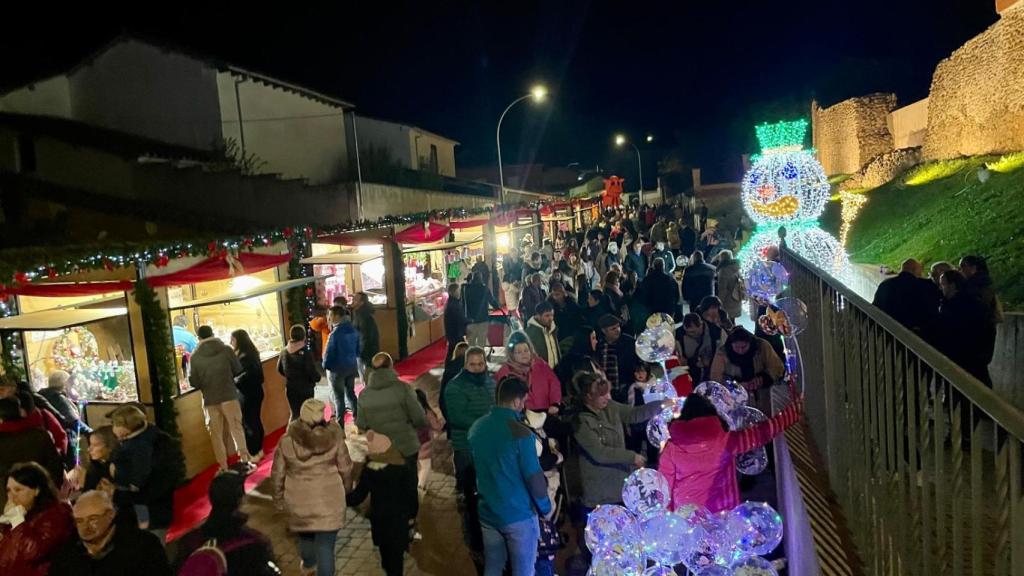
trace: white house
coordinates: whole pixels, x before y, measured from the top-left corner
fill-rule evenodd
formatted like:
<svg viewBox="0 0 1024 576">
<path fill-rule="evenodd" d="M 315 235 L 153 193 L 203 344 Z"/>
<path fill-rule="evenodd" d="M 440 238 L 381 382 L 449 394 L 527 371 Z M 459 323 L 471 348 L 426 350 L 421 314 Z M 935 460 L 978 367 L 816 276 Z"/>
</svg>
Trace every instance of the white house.
<svg viewBox="0 0 1024 576">
<path fill-rule="evenodd" d="M 278 174 L 286 178 L 305 178 L 312 184 L 331 183 L 349 176 L 351 137 L 348 127 L 353 106 L 345 101 L 232 65 L 129 37 L 119 37 L 71 70 L 0 95 L 0 112 L 56 116 L 193 148 L 214 149 L 232 140 L 238 150 L 261 161 L 257 172 Z"/>
<path fill-rule="evenodd" d="M 360 151 L 374 147 L 386 150 L 402 166 L 409 169 L 433 173 L 451 177 L 456 177 L 454 149 L 458 142 L 411 125 L 360 116 L 356 120 Z"/>
</svg>

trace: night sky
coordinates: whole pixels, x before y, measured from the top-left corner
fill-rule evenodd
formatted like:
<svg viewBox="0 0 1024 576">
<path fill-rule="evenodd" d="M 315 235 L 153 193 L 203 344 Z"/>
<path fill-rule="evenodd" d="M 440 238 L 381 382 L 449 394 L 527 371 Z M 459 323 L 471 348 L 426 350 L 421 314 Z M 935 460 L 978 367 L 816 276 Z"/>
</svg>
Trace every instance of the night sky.
<svg viewBox="0 0 1024 576">
<path fill-rule="evenodd" d="M 635 179 L 635 155 L 614 149 L 611 136 L 620 130 L 639 139 L 648 132 L 656 136 L 655 146 L 642 145 L 648 187 L 654 186 L 655 162 L 670 152 L 706 170 L 706 181 L 737 176 L 739 154 L 754 151 L 753 123 L 807 115 L 811 97 L 826 105 L 874 91 L 895 91 L 902 105 L 926 96 L 935 63 L 997 19 L 992 0 L 779 0 L 775 1 L 669 0 L 662 2 L 337 2 L 328 7 L 306 7 L 297 2 L 234 7 L 138 4 L 129 9 L 52 8 L 11 20 L 0 38 L 0 66 L 4 86 L 61 69 L 96 49 L 122 30 L 175 44 L 353 101 L 359 113 L 412 123 L 461 141 L 456 162 L 463 167 L 494 164 L 494 130 L 499 113 L 535 81 L 544 80 L 555 97 L 542 107 L 522 103 L 507 116 L 502 130 L 504 161 L 563 166 L 573 162 L 610 169 Z"/>
</svg>

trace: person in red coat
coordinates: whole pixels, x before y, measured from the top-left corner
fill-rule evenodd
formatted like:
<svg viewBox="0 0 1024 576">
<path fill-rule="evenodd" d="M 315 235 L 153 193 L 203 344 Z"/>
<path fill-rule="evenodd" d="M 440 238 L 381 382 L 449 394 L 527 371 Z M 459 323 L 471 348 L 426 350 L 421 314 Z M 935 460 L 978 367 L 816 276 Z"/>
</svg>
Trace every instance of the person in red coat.
<svg viewBox="0 0 1024 576">
<path fill-rule="evenodd" d="M 768 420 L 745 430 L 731 431 L 709 399 L 695 393 L 687 398 L 679 418 L 669 425 L 670 439 L 660 457 L 659 470 L 668 480 L 672 496 L 671 510 L 688 503 L 703 505 L 712 513 L 731 509 L 741 503 L 735 466 L 735 456 L 765 445 L 800 419 L 803 409 L 803 397 L 797 399 L 781 412 Z"/>
<path fill-rule="evenodd" d="M 516 332 L 510 336 L 507 348 L 508 361 L 496 372 L 494 379 L 499 382 L 507 375 L 515 376 L 529 386 L 529 393 L 526 400 L 526 409 L 557 415 L 562 398 L 561 383 L 551 367 L 541 358 L 535 354 L 529 338 L 521 332 Z"/>
<path fill-rule="evenodd" d="M 8 497 L 3 514 L 0 518 L 0 574 L 7 576 L 44 576 L 48 574 L 51 560 L 56 551 L 74 538 L 75 528 L 70 506 L 59 500 L 58 493 L 47 471 L 39 464 L 30 462 L 19 464 L 13 467 L 7 479 L 6 489 Z"/>
</svg>

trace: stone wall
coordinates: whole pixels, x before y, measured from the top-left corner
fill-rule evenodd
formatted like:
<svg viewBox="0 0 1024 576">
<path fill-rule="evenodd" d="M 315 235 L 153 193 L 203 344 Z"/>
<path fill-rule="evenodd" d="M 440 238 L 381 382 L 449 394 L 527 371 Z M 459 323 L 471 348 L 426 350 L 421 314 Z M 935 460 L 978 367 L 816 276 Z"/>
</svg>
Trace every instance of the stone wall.
<svg viewBox="0 0 1024 576">
<path fill-rule="evenodd" d="M 920 147 L 898 149 L 880 155 L 876 157 L 859 171 L 843 182 L 839 187 L 843 190 L 850 190 L 862 188 L 874 188 L 882 185 L 896 178 L 910 168 L 920 163 Z"/>
<path fill-rule="evenodd" d="M 893 138 L 894 148 L 898 149 L 919 147 L 923 146 L 925 135 L 927 131 L 928 111 L 928 97 L 893 111 L 888 118 L 888 126 Z"/>
<path fill-rule="evenodd" d="M 896 96 L 892 94 L 877 93 L 844 101 L 825 109 L 820 108 L 816 103 L 812 103 L 812 135 L 814 147 L 827 175 L 856 173 L 868 162 L 877 156 L 893 149 L 893 139 L 888 126 L 888 114 L 896 108 Z"/>
<path fill-rule="evenodd" d="M 972 39 L 939 64 L 933 77 L 929 102 L 928 129 L 924 145 L 924 160 L 948 159 L 961 156 L 1012 152 L 1024 150 L 1024 3 L 1018 3 L 1002 12 L 1001 19 L 986 31 Z"/>
</svg>

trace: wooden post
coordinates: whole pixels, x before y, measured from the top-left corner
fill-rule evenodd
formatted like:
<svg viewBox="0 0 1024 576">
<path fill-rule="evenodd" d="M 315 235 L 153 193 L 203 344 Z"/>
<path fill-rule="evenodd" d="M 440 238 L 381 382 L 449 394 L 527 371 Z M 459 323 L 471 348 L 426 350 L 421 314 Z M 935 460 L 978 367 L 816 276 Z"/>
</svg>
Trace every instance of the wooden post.
<svg viewBox="0 0 1024 576">
<path fill-rule="evenodd" d="M 400 358 L 408 357 L 408 337 L 409 323 L 405 290 L 404 266 L 401 247 L 393 238 L 389 237 L 383 241 L 383 257 L 385 264 L 385 288 L 388 294 L 388 302 L 395 302 L 398 336 L 398 349 Z M 387 266 L 391 269 L 390 282 L 387 281 Z"/>
<path fill-rule="evenodd" d="M 498 299 L 501 287 L 500 280 L 497 270 L 497 240 L 495 227 L 493 223 L 489 221 L 484 226 L 484 234 L 483 236 L 485 261 L 491 272 L 491 276 L 490 281 L 492 293 Z"/>
</svg>

